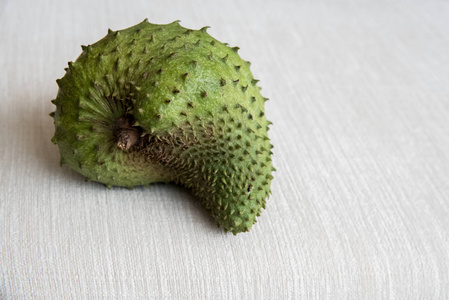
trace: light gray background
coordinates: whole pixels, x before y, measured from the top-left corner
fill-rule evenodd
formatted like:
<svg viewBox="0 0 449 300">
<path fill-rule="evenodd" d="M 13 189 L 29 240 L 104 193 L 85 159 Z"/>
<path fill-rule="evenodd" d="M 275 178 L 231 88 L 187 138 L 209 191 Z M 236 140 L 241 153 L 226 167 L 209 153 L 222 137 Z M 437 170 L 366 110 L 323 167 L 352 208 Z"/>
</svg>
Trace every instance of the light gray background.
<svg viewBox="0 0 449 300">
<path fill-rule="evenodd" d="M 140 299 L 145 298 L 212 299 L 448 299 L 449 293 L 449 2 L 440 0 L 412 1 L 279 1 L 40 1 L 0 1 L 0 298 L 5 299 Z M 114 30 L 132 26 L 147 17 L 154 23 L 168 23 L 179 18 L 183 26 L 196 29 L 210 24 L 209 33 L 221 41 L 241 47 L 240 56 L 252 62 L 252 70 L 270 101 L 266 105 L 266 115 L 274 124 L 270 133 L 274 148 L 275 177 L 268 205 L 251 232 L 234 236 L 219 230 L 189 193 L 174 185 L 155 185 L 150 189 L 107 189 L 100 184 L 84 182 L 82 177 L 67 168 L 60 168 L 58 149 L 50 142 L 54 129 L 49 113 L 55 109 L 50 102 L 57 94 L 55 79 L 63 76 L 67 61 L 74 60 L 81 52 L 80 45 L 93 43 L 105 35 L 109 26 Z"/>
</svg>

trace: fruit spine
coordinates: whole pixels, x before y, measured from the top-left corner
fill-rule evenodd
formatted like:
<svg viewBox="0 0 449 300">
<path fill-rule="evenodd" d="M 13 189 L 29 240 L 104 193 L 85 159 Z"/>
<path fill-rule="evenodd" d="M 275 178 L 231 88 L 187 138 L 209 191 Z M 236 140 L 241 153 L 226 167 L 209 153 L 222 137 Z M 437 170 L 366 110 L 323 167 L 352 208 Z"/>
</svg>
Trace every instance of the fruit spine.
<svg viewBox="0 0 449 300">
<path fill-rule="evenodd" d="M 65 76 L 57 81 L 59 89 L 56 99 L 52 101 L 56 106 L 56 111 L 50 114 L 54 117 L 55 134 L 52 140 L 60 148 L 61 164 L 66 164 L 89 179 L 110 186 L 132 187 L 157 182 L 174 182 L 189 188 L 220 226 L 234 234 L 249 230 L 256 221 L 269 195 L 272 176 L 271 145 L 267 133 L 270 122 L 265 119 L 264 102 L 268 99 L 261 96 L 259 88 L 249 69 L 250 63 L 241 59 L 237 52 L 239 47 L 231 48 L 210 36 L 206 31 L 207 27 L 197 30 L 186 29 L 175 22 L 165 25 L 152 24 L 146 20 L 125 30 L 111 31 L 101 40 L 89 46 L 82 46 L 83 52 L 75 62 L 69 62 Z"/>
</svg>

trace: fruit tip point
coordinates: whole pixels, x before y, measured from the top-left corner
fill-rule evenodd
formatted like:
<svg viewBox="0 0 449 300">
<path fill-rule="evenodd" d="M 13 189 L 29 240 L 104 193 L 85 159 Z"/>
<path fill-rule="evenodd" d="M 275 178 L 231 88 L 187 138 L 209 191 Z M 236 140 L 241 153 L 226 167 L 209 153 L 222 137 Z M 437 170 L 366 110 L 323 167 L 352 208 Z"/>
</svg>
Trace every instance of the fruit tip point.
<svg viewBox="0 0 449 300">
<path fill-rule="evenodd" d="M 207 28 L 208 29 L 211 27 L 209 26 L 205 26 L 201 28 L 200 31 L 205 32 L 207 32 Z"/>
</svg>

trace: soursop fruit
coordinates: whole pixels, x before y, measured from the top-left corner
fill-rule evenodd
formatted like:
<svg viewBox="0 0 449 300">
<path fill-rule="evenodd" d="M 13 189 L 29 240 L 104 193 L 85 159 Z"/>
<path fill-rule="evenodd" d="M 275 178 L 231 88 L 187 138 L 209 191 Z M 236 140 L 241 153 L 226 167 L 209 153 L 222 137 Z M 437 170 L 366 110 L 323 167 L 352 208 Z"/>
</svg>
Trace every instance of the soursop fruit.
<svg viewBox="0 0 449 300">
<path fill-rule="evenodd" d="M 178 21 L 165 25 L 152 24 L 145 21 L 127 29 L 116 31 L 109 30 L 106 36 L 94 44 L 82 47 L 82 54 L 73 62 L 69 62 L 64 76 L 56 81 L 60 89 L 53 102 L 57 110 L 50 115 L 54 117 L 55 134 L 52 140 L 59 148 L 62 164 L 66 164 L 90 180 L 100 182 L 108 186 L 132 187 L 157 182 L 173 182 L 184 186 L 192 191 L 220 227 L 235 234 L 249 230 L 256 221 L 269 196 L 273 170 L 271 146 L 267 133 L 270 122 L 265 118 L 264 103 L 267 99 L 261 96 L 260 89 L 249 68 L 250 63 L 240 58 L 237 47 L 232 48 L 210 36 L 206 31 L 207 26 L 197 31 L 181 27 Z"/>
</svg>

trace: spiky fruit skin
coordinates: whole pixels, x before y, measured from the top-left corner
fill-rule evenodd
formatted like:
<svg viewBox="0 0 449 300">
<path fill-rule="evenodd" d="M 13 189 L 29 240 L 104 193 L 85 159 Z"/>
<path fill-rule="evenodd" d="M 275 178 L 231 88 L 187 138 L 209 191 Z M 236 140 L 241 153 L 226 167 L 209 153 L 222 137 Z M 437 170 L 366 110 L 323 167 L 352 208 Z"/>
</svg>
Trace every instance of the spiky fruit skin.
<svg viewBox="0 0 449 300">
<path fill-rule="evenodd" d="M 103 39 L 85 48 L 75 62 L 70 63 L 65 76 L 58 80 L 59 91 L 55 100 L 56 110 L 52 115 L 55 122 L 55 134 L 52 141 L 59 146 L 61 161 L 91 180 L 101 182 L 108 186 L 132 187 L 157 182 L 173 182 L 181 184 L 190 189 L 221 227 L 235 234 L 249 230 L 256 221 L 269 195 L 272 176 L 271 145 L 267 134 L 269 122 L 264 115 L 264 103 L 267 99 L 261 96 L 259 88 L 249 69 L 249 62 L 242 60 L 237 53 L 238 48 L 231 48 L 210 36 L 205 29 L 193 30 L 184 28 L 176 22 L 165 25 L 152 24 L 145 21 L 127 29 L 109 32 Z"/>
</svg>

